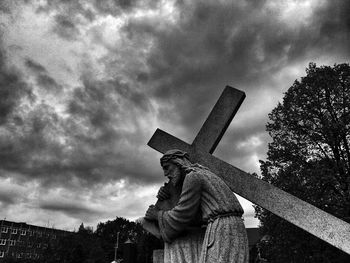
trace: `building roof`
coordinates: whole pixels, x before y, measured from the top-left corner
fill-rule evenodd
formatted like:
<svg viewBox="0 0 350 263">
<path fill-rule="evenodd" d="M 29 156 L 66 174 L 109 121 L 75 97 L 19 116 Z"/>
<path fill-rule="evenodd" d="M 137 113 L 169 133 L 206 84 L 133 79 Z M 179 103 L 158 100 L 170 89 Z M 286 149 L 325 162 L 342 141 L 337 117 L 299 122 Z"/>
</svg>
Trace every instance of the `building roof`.
<svg viewBox="0 0 350 263">
<path fill-rule="evenodd" d="M 0 220 L 0 226 L 3 227 L 11 227 L 27 229 L 34 229 L 44 231 L 56 232 L 56 233 L 60 232 L 65 233 L 73 233 L 70 231 L 64 230 L 47 227 L 39 226 L 28 224 L 25 222 L 17 222 L 5 220 Z"/>
</svg>

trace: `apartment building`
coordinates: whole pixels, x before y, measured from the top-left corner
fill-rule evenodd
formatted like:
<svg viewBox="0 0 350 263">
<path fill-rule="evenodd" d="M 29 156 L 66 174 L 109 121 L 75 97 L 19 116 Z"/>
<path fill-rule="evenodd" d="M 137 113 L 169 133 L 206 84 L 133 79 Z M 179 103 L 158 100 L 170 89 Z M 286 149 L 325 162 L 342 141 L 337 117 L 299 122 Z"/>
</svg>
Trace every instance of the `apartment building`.
<svg viewBox="0 0 350 263">
<path fill-rule="evenodd" d="M 0 262 L 2 262 L 4 258 L 12 257 L 18 259 L 22 258 L 29 259 L 36 259 L 40 258 L 48 247 L 55 247 L 59 239 L 71 233 L 67 231 L 44 227 L 32 225 L 21 222 L 15 222 L 3 220 L 0 220 Z"/>
</svg>

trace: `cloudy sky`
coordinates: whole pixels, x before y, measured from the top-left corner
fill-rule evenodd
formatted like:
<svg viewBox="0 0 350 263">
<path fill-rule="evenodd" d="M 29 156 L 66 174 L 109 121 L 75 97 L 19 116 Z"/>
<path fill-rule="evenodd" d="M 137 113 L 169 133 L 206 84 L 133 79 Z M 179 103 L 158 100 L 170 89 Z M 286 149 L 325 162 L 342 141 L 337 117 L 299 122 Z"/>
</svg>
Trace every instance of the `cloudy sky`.
<svg viewBox="0 0 350 263">
<path fill-rule="evenodd" d="M 49 1 L 1 0 L 0 8 L 0 217 L 9 220 L 70 230 L 77 229 L 80 223 L 96 227 L 96 223 L 120 216 L 133 220 L 143 215 L 149 204 L 154 203 L 157 190 L 165 182 L 159 163 L 161 155 L 146 145 L 156 128 L 160 128 L 186 141 L 191 143 L 226 84 L 244 91 L 247 97 L 214 154 L 218 157 L 246 171 L 259 173 L 259 159 L 265 159 L 269 137 L 265 130 L 267 116 L 294 81 L 304 75 L 310 61 L 322 65 L 350 62 L 350 0 L 276 1 L 239 0 L 235 1 L 139 0 L 55 0 Z M 258 225 L 250 202 L 240 199 L 245 209 L 245 224 L 249 227 Z"/>
</svg>

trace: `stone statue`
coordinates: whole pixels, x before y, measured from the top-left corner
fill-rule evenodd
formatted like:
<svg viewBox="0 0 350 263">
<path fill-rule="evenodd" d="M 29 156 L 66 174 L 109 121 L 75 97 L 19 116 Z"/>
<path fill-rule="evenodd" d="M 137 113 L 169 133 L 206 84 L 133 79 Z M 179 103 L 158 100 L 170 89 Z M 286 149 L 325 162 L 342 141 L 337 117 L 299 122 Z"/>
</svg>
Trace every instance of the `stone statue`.
<svg viewBox="0 0 350 263">
<path fill-rule="evenodd" d="M 164 262 L 179 263 L 195 263 L 199 262 L 206 226 L 202 224 L 201 217 L 198 212 L 194 219 L 178 237 L 171 242 L 164 241 Z M 169 182 L 164 184 L 160 189 L 157 195 L 158 199 L 155 206 L 159 210 L 168 211 L 174 208 L 180 199 L 184 178 L 175 177 L 169 176 Z M 162 238 L 157 221 L 151 219 L 143 218 L 139 221 L 146 230 L 158 238 Z M 180 151 L 176 154 L 186 154 Z"/>
<path fill-rule="evenodd" d="M 159 230 L 159 234 L 167 244 L 172 244 L 185 237 L 185 247 L 186 245 L 186 237 L 191 234 L 188 230 L 191 225 L 199 225 L 206 224 L 205 235 L 202 243 L 200 235 L 196 236 L 201 244 L 201 251 L 198 252 L 194 249 L 190 249 L 188 253 L 197 253 L 195 262 L 232 262 L 247 263 L 249 250 L 247 236 L 244 224 L 242 218 L 243 210 L 235 196 L 223 180 L 206 168 L 198 164 L 192 164 L 189 160 L 188 154 L 179 150 L 169 150 L 161 159 L 161 165 L 164 171 L 164 175 L 169 178 L 173 185 L 182 185 L 181 192 L 179 200 L 174 207 L 169 210 L 160 208 L 156 205 L 151 205 L 146 212 L 145 219 L 151 222 L 158 222 L 154 224 Z M 165 256 L 165 262 L 175 262 L 173 261 L 167 261 Z M 180 249 L 172 247 L 171 250 Z M 189 262 L 185 260 L 181 262 Z"/>
</svg>

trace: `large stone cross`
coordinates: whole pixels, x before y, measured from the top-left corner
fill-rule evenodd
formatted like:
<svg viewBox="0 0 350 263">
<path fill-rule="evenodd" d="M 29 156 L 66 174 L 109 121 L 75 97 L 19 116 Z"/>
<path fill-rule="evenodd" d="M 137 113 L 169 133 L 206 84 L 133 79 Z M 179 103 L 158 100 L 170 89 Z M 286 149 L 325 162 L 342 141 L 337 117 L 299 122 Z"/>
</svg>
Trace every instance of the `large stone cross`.
<svg viewBox="0 0 350 263">
<path fill-rule="evenodd" d="M 211 155 L 214 151 L 231 121 L 238 110 L 245 97 L 244 92 L 238 90 L 227 86 L 220 97 L 204 124 L 191 145 L 159 129 L 158 128 L 148 143 L 149 146 L 162 153 L 172 149 L 180 149 L 188 152 L 192 162 L 200 163 L 210 169 L 225 181 L 232 191 L 275 214 L 321 239 L 349 254 L 350 254 L 350 224 L 343 221 L 290 194 L 235 167 Z"/>
</svg>

